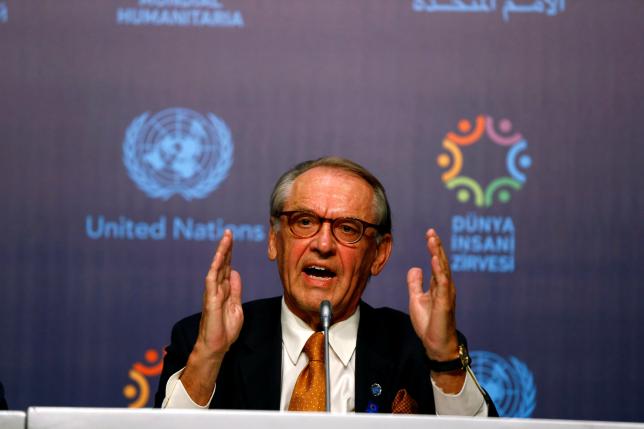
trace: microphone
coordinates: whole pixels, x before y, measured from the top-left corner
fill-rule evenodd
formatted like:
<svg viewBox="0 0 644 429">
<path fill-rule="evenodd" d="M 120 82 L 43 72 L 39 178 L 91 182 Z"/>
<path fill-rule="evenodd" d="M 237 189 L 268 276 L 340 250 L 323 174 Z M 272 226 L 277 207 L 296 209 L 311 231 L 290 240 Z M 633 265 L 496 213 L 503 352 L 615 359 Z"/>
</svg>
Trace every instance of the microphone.
<svg viewBox="0 0 644 429">
<path fill-rule="evenodd" d="M 322 323 L 323 329 L 326 332 L 329 328 L 332 318 L 332 308 L 331 303 L 327 300 L 323 300 L 320 305 L 320 319 Z"/>
<path fill-rule="evenodd" d="M 324 336 L 325 358 L 326 391 L 326 413 L 331 411 L 330 391 L 331 389 L 330 378 L 329 339 L 329 329 L 332 318 L 332 308 L 331 303 L 327 300 L 323 300 L 320 305 L 320 320 L 322 324 Z"/>
</svg>

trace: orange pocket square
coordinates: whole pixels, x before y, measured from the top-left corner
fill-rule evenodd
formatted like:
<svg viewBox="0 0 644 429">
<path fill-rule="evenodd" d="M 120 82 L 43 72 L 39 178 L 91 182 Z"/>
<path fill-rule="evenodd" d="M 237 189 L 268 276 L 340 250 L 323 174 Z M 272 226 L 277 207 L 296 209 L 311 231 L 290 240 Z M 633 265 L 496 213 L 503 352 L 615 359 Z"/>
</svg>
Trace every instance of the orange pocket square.
<svg viewBox="0 0 644 429">
<path fill-rule="evenodd" d="M 418 405 L 416 401 L 411 397 L 405 389 L 402 389 L 397 392 L 395 397 L 392 403 L 392 413 L 397 414 L 416 414 L 418 411 Z"/>
</svg>

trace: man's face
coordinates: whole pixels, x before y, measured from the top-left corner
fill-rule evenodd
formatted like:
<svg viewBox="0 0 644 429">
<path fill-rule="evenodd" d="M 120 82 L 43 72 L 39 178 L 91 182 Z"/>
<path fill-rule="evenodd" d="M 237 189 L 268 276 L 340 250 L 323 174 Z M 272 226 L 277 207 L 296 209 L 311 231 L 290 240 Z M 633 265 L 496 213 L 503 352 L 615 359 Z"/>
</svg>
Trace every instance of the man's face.
<svg viewBox="0 0 644 429">
<path fill-rule="evenodd" d="M 317 234 L 308 238 L 296 238 L 289 229 L 286 216 L 279 218 L 280 227 L 276 229 L 271 225 L 268 251 L 269 259 L 277 261 L 279 273 L 283 284 L 285 301 L 290 310 L 315 329 L 319 321 L 319 307 L 322 300 L 329 300 L 333 306 L 334 322 L 345 319 L 355 312 L 370 275 L 377 275 L 385 265 L 391 250 L 391 237 L 388 233 L 376 244 L 377 232 L 372 228 L 366 228 L 362 239 L 356 243 L 348 245 L 339 243 L 332 234 L 330 222 L 324 222 Z M 374 194 L 369 184 L 359 177 L 342 170 L 326 167 L 316 167 L 300 175 L 294 182 L 284 205 L 283 211 L 304 210 L 325 218 L 352 217 L 376 224 L 376 214 L 373 206 Z"/>
</svg>

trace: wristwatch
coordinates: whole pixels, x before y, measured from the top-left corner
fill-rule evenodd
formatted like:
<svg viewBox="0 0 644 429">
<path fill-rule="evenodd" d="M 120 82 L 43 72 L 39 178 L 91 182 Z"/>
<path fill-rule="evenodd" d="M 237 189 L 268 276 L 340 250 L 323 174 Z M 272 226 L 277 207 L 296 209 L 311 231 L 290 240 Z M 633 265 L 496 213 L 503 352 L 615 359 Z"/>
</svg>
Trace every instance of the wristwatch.
<svg viewBox="0 0 644 429">
<path fill-rule="evenodd" d="M 465 370 L 470 366 L 471 360 L 467 348 L 465 344 L 462 343 L 458 345 L 458 349 L 459 357 L 453 360 L 447 361 L 436 361 L 429 358 L 429 366 L 431 371 L 438 372 L 450 372 L 460 370 Z"/>
</svg>

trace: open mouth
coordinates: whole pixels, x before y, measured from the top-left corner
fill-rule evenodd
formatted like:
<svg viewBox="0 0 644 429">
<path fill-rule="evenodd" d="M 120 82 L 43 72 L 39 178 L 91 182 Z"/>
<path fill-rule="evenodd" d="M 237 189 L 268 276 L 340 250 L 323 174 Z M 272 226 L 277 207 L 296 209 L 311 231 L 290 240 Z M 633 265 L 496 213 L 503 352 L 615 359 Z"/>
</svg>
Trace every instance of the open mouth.
<svg viewBox="0 0 644 429">
<path fill-rule="evenodd" d="M 327 268 L 318 266 L 310 266 L 303 269 L 304 273 L 310 276 L 320 278 L 327 279 L 336 277 L 336 273 L 332 271 Z"/>
</svg>

